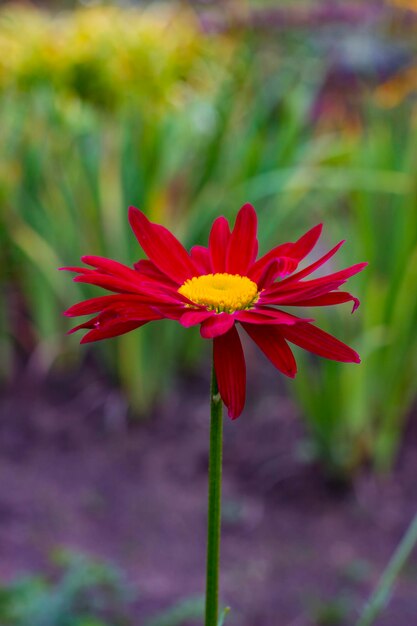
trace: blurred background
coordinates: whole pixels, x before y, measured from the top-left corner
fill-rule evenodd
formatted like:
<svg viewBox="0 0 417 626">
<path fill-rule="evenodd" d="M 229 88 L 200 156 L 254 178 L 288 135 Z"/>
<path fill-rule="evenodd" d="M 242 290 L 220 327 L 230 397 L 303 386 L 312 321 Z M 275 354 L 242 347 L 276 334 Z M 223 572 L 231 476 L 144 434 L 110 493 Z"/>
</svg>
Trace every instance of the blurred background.
<svg viewBox="0 0 417 626">
<path fill-rule="evenodd" d="M 350 626 L 414 513 L 417 498 L 416 415 L 417 329 L 417 3 L 413 0 L 312 0 L 304 2 L 229 0 L 153 2 L 68 2 L 12 2 L 0 4 L 0 585 L 0 625 L 6 626 L 195 626 L 201 623 L 204 580 L 208 421 L 209 352 L 197 334 L 165 320 L 98 346 L 80 347 L 61 312 L 75 302 L 99 293 L 56 271 L 59 266 L 77 264 L 81 254 L 103 255 L 130 264 L 142 255 L 127 223 L 127 205 L 134 204 L 175 232 L 187 247 L 206 242 L 211 221 L 221 213 L 233 219 L 242 203 L 253 202 L 260 217 L 260 249 L 295 239 L 322 220 L 325 226 L 318 254 L 344 238 L 348 241 L 333 262 L 334 270 L 366 259 L 370 267 L 350 282 L 350 291 L 361 298 L 362 307 L 351 317 L 349 304 L 314 314 L 322 326 L 360 351 L 361 366 L 335 364 L 298 352 L 299 377 L 288 383 L 248 344 L 249 381 L 247 406 L 240 420 L 225 425 L 225 468 L 222 600 L 233 608 L 226 622 L 232 626 Z M 417 613 L 417 563 L 410 561 L 378 626 L 414 623 Z"/>
</svg>

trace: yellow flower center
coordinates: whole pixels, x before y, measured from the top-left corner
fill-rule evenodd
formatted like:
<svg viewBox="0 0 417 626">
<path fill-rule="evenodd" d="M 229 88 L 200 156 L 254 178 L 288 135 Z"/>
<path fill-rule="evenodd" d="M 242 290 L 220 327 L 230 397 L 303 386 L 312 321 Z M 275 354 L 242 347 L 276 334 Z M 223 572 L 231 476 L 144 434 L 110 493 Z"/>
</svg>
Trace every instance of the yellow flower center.
<svg viewBox="0 0 417 626">
<path fill-rule="evenodd" d="M 228 274 L 228 273 L 211 274 L 203 275 L 189 279 L 178 289 L 178 292 L 196 304 L 205 306 L 209 310 L 213 310 L 219 313 L 223 312 L 232 313 L 237 310 L 248 309 L 258 300 L 259 295 L 256 283 L 244 276 Z"/>
</svg>

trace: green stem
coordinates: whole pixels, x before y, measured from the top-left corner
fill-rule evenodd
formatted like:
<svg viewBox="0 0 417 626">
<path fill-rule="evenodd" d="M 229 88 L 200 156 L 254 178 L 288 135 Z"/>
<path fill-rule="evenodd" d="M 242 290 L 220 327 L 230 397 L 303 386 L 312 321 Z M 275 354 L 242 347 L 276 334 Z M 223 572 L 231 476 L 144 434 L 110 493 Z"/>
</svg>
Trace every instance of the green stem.
<svg viewBox="0 0 417 626">
<path fill-rule="evenodd" d="M 222 451 L 222 401 L 219 395 L 217 381 L 213 364 L 212 373 L 210 404 L 211 408 L 210 445 L 209 466 L 208 522 L 207 545 L 206 590 L 205 626 L 218 626 L 218 598 L 219 576 L 220 538 L 221 512 Z"/>
<path fill-rule="evenodd" d="M 371 626 L 380 613 L 386 605 L 392 592 L 392 588 L 397 578 L 415 546 L 417 542 L 417 514 L 416 514 L 388 564 L 380 579 L 376 588 L 365 606 L 361 616 L 357 622 L 356 626 Z"/>
</svg>

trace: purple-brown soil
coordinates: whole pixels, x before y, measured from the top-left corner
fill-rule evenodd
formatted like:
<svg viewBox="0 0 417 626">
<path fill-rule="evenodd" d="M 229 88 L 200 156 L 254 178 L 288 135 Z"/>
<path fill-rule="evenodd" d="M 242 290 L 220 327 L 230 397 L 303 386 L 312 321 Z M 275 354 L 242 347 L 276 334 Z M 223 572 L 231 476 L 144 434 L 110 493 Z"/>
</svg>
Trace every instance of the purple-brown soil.
<svg viewBox="0 0 417 626">
<path fill-rule="evenodd" d="M 8 581 L 21 572 L 45 569 L 50 552 L 58 546 L 78 550 L 113 561 L 124 569 L 139 594 L 137 623 L 182 599 L 203 593 L 204 585 L 206 502 L 209 422 L 207 394 L 208 376 L 200 375 L 182 381 L 146 421 L 129 420 L 125 401 L 119 392 L 107 384 L 95 368 L 85 367 L 80 373 L 36 377 L 29 367 L 0 397 L 0 578 Z M 359 478 L 352 489 L 340 493 L 328 487 L 318 469 L 301 460 L 300 443 L 306 438 L 301 418 L 281 383 L 269 372 L 249 384 L 247 409 L 238 421 L 225 420 L 223 525 L 221 590 L 223 602 L 233 608 L 226 623 L 232 626 L 312 626 L 316 624 L 355 624 L 355 618 L 417 508 L 417 437 L 412 428 L 392 477 L 376 479 L 367 474 Z M 400 577 L 387 610 L 377 621 L 377 626 L 411 626 L 417 623 L 417 561 L 411 561 Z M 329 614 L 341 611 L 339 621 Z M 262 362 L 261 371 L 269 366 Z"/>
</svg>

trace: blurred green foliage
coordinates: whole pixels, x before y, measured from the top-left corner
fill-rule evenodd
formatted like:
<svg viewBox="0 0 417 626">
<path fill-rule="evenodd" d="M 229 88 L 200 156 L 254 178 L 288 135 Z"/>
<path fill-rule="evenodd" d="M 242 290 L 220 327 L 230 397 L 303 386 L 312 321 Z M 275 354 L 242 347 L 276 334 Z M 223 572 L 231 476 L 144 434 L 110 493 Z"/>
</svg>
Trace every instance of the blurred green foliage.
<svg viewBox="0 0 417 626">
<path fill-rule="evenodd" d="M 1 366 L 4 376 L 12 370 L 16 346 L 26 352 L 36 348 L 44 365 L 78 359 L 83 352 L 63 333 L 68 327 L 60 312 L 67 306 L 96 292 L 56 272 L 58 266 L 74 265 L 82 254 L 103 255 L 131 264 L 141 253 L 127 225 L 127 206 L 132 203 L 174 231 L 187 246 L 206 242 L 210 222 L 220 213 L 232 218 L 246 200 L 254 203 L 260 216 L 260 248 L 297 237 L 320 220 L 325 222 L 322 250 L 344 237 L 349 241 L 337 258 L 337 268 L 366 259 L 370 268 L 351 281 L 351 291 L 360 296 L 364 305 L 352 319 L 347 307 L 312 313 L 328 329 L 357 348 L 364 359 L 360 367 L 335 364 L 300 353 L 300 372 L 292 389 L 301 403 L 314 440 L 315 453 L 332 473 L 346 478 L 367 460 L 387 469 L 394 459 L 415 392 L 413 377 L 417 363 L 417 219 L 415 170 L 416 115 L 412 98 L 413 86 L 400 81 L 400 97 L 391 97 L 399 85 L 393 81 L 358 93 L 353 107 L 344 109 L 347 93 L 326 95 L 328 63 L 325 55 L 316 53 L 309 37 L 255 35 L 251 30 L 209 35 L 201 32 L 194 14 L 183 7 L 155 5 L 142 11 L 97 7 L 51 17 L 28 9 L 4 9 L 0 14 L 0 125 L 0 280 L 5 306 L 0 308 Z M 196 334 L 169 323 L 157 323 L 93 349 L 103 356 L 129 394 L 133 407 L 144 414 L 181 365 L 194 362 L 203 344 Z"/>
<path fill-rule="evenodd" d="M 127 626 L 132 623 L 129 610 L 133 595 L 121 573 L 114 567 L 88 558 L 84 555 L 66 552 L 60 552 L 54 559 L 59 568 L 57 576 L 48 578 L 42 575 L 32 575 L 20 578 L 9 584 L 0 587 L 0 623 L 4 626 Z"/>
<path fill-rule="evenodd" d="M 417 300 L 415 287 L 417 280 L 417 189 L 415 175 L 417 164 L 415 145 L 417 129 L 414 112 L 401 107 L 394 111 L 381 113 L 374 110 L 369 118 L 366 132 L 350 156 L 352 166 L 375 183 L 375 188 L 353 190 L 344 197 L 347 212 L 339 210 L 331 222 L 332 229 L 340 239 L 347 237 L 346 261 L 351 262 L 355 259 L 367 259 L 370 265 L 357 282 L 358 287 L 353 289 L 362 298 L 362 305 L 355 320 L 346 320 L 339 311 L 321 312 L 315 316 L 336 334 L 351 341 L 358 348 L 363 362 L 359 368 L 345 368 L 331 362 L 312 363 L 302 372 L 296 384 L 306 415 L 310 418 L 319 455 L 334 472 L 350 473 L 366 459 L 372 459 L 380 469 L 387 469 L 395 458 L 408 412 L 416 392 L 414 381 L 417 364 Z"/>
<path fill-rule="evenodd" d="M 138 595 L 129 584 L 124 574 L 112 564 L 90 558 L 83 554 L 59 549 L 53 556 L 52 561 L 54 572 L 47 576 L 38 574 L 22 576 L 7 584 L 0 585 L 0 625 L 5 626 L 132 626 L 137 625 L 135 604 Z M 139 622 L 145 626 L 180 626 L 193 620 L 201 619 L 204 614 L 204 598 L 198 597 L 180 600 L 173 606 L 159 612 L 156 616 Z"/>
</svg>

